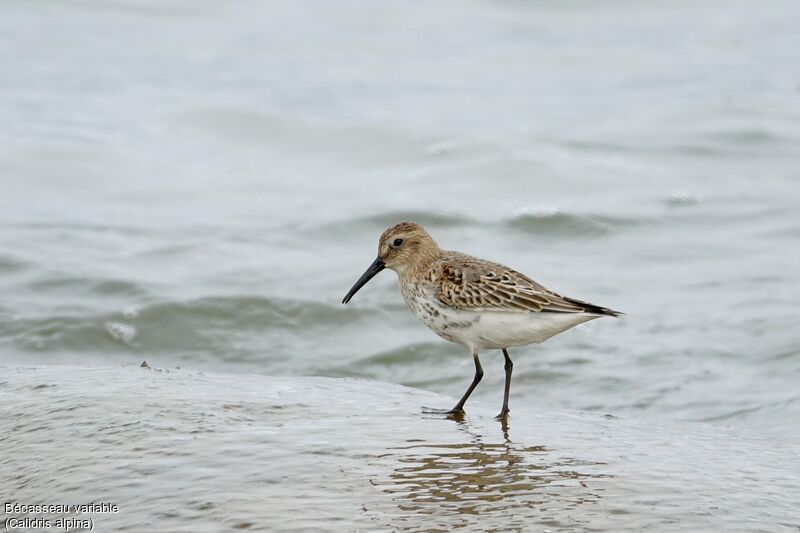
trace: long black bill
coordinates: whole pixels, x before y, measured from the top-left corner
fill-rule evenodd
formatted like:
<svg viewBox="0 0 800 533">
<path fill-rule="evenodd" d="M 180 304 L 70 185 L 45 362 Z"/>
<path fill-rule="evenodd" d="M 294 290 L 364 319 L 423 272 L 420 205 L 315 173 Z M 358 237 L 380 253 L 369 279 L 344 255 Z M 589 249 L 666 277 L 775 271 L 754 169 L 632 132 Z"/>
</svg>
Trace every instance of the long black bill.
<svg viewBox="0 0 800 533">
<path fill-rule="evenodd" d="M 367 269 L 361 277 L 356 282 L 347 294 L 342 301 L 343 304 L 347 304 L 359 289 L 363 286 L 378 273 L 386 267 L 382 259 L 379 256 Z"/>
</svg>

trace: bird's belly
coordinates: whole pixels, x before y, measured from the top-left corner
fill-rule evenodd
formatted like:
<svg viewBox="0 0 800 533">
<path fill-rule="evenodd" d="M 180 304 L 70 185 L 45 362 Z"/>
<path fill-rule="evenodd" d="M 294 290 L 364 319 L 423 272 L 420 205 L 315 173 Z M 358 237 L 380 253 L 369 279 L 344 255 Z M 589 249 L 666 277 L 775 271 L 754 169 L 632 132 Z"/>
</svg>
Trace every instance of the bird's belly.
<svg viewBox="0 0 800 533">
<path fill-rule="evenodd" d="M 438 335 L 446 340 L 467 346 L 471 349 L 499 349 L 542 342 L 553 336 L 579 324 L 600 317 L 596 315 L 575 313 L 528 312 L 524 313 L 492 311 L 465 311 L 451 308 L 440 303 L 436 300 L 410 294 L 406 301 L 411 310 L 421 321 Z"/>
<path fill-rule="evenodd" d="M 600 317 L 596 315 L 577 313 L 530 312 L 525 313 L 488 311 L 474 314 L 479 315 L 469 328 L 469 335 L 474 339 L 475 345 L 482 348 L 493 349 L 505 348 L 542 342 L 577 325 Z"/>
</svg>

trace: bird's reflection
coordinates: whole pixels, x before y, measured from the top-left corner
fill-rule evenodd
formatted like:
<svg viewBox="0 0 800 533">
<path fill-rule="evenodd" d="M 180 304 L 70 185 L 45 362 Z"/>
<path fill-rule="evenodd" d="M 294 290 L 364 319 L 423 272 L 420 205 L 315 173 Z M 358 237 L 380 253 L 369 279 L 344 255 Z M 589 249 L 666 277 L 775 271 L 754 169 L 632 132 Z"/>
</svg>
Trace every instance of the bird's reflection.
<svg viewBox="0 0 800 533">
<path fill-rule="evenodd" d="M 602 469 L 602 463 L 567 457 L 542 445 L 526 445 L 510 442 L 507 420 L 501 427 L 504 439 L 483 437 L 463 419 L 454 419 L 467 438 L 456 443 L 437 443 L 409 441 L 407 445 L 390 450 L 390 455 L 396 465 L 388 480 L 377 484 L 390 495 L 403 513 L 410 513 L 416 517 L 405 526 L 403 520 L 392 525 L 399 529 L 418 529 L 478 525 L 485 529 L 493 529 L 492 520 L 497 520 L 496 526 L 508 530 L 529 530 L 532 519 L 556 526 L 564 512 L 585 504 L 597 502 L 602 491 L 598 479 L 611 476 Z M 577 525 L 574 515 L 569 521 L 570 526 Z M 422 522 L 437 521 L 423 525 L 419 518 L 427 518 Z"/>
</svg>

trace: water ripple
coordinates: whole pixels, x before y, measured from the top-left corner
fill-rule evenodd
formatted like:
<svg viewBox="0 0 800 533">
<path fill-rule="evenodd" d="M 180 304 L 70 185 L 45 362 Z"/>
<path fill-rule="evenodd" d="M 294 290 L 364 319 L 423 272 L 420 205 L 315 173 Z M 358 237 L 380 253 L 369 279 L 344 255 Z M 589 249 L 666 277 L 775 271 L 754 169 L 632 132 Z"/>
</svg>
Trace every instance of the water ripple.
<svg viewBox="0 0 800 533">
<path fill-rule="evenodd" d="M 245 296 L 210 297 L 184 302 L 165 302 L 130 308 L 118 313 L 106 313 L 94 314 L 85 310 L 74 314 L 20 319 L 0 323 L 0 338 L 3 342 L 31 351 L 61 350 L 114 351 L 131 347 L 153 351 L 198 349 L 207 344 L 225 351 L 226 339 L 237 336 L 237 332 L 251 331 L 255 337 L 271 330 L 282 332 L 290 331 L 301 332 L 312 330 L 321 331 L 346 325 L 371 312 L 367 309 L 354 308 L 345 313 L 337 306 L 316 302 Z"/>
<path fill-rule="evenodd" d="M 621 231 L 633 227 L 641 225 L 648 221 L 641 218 L 625 217 L 605 215 L 581 215 L 564 212 L 556 208 L 540 207 L 526 209 L 514 216 L 505 220 L 507 226 L 525 233 L 543 236 L 568 237 L 598 236 Z"/>
</svg>

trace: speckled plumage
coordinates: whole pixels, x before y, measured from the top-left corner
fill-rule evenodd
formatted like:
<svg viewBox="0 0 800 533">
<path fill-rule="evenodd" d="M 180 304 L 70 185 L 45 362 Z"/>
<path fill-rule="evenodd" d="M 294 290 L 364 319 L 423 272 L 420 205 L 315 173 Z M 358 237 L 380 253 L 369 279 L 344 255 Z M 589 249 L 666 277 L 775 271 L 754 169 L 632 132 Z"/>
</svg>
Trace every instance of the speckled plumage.
<svg viewBox="0 0 800 533">
<path fill-rule="evenodd" d="M 616 311 L 555 293 L 526 276 L 506 266 L 453 251 L 442 250 L 422 227 L 410 222 L 402 222 L 391 227 L 382 234 L 379 243 L 378 258 L 351 290 L 342 302 L 347 303 L 355 292 L 384 267 L 395 270 L 399 277 L 401 294 L 412 312 L 426 325 L 444 339 L 467 346 L 472 352 L 476 366 L 475 379 L 463 398 L 450 412 L 460 412 L 465 401 L 483 374 L 478 357 L 480 349 L 502 349 L 506 360 L 506 388 L 502 416 L 506 416 L 512 364 L 506 348 L 541 342 L 578 324 L 604 316 L 620 316 Z"/>
</svg>

